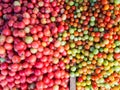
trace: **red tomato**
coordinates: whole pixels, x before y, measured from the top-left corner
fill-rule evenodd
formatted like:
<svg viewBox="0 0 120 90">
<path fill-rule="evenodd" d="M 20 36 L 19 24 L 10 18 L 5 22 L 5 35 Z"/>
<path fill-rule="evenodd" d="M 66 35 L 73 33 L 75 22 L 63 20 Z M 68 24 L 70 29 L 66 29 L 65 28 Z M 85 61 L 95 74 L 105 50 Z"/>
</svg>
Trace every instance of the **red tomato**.
<svg viewBox="0 0 120 90">
<path fill-rule="evenodd" d="M 58 79 L 59 78 L 62 76 L 61 73 L 61 71 L 55 71 L 54 73 L 54 77 Z"/>
<path fill-rule="evenodd" d="M 30 76 L 28 75 L 32 74 L 32 70 L 30 68 L 26 68 L 25 71 L 26 76 Z"/>
<path fill-rule="evenodd" d="M 43 68 L 44 65 L 43 62 L 39 62 L 41 61 L 35 63 L 35 67 L 39 69 L 42 68 Z"/>
<path fill-rule="evenodd" d="M 12 35 L 11 34 L 11 30 L 9 29 L 5 29 L 1 32 L 6 36 Z"/>
<path fill-rule="evenodd" d="M 42 81 L 40 81 L 36 83 L 36 86 L 38 90 L 43 90 L 44 84 Z"/>
<path fill-rule="evenodd" d="M 15 55 L 12 57 L 12 62 L 15 63 L 20 63 L 20 61 L 21 61 L 19 56 Z"/>
<path fill-rule="evenodd" d="M 39 69 L 35 69 L 34 73 L 35 73 L 36 76 L 40 76 L 41 75 L 41 71 Z"/>
<path fill-rule="evenodd" d="M 109 33 L 105 33 L 104 36 L 105 39 L 108 39 L 110 37 Z"/>
<path fill-rule="evenodd" d="M 82 82 L 83 80 L 82 76 L 81 78 L 80 76 L 78 79 L 78 82 Z"/>
<path fill-rule="evenodd" d="M 5 42 L 4 47 L 6 50 L 12 50 L 13 47 L 12 44 L 6 43 Z"/>
<path fill-rule="evenodd" d="M 32 63 L 30 64 L 34 64 L 35 63 L 37 59 L 35 55 L 32 55 L 27 58 L 27 62 Z"/>
<path fill-rule="evenodd" d="M 120 53 L 115 53 L 114 56 L 115 59 L 120 59 Z"/>
<path fill-rule="evenodd" d="M 48 77 L 44 77 L 43 80 L 44 83 L 47 84 L 51 81 L 50 80 Z"/>
</svg>

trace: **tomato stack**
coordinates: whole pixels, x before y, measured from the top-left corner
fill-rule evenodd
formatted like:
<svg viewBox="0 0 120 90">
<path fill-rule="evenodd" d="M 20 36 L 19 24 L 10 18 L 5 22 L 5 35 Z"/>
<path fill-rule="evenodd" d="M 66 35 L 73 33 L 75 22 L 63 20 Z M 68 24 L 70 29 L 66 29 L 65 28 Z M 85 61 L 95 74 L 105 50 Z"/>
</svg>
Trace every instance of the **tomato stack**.
<svg viewBox="0 0 120 90">
<path fill-rule="evenodd" d="M 68 70 L 65 70 L 65 65 L 69 63 L 69 61 L 68 60 L 65 64 L 61 57 L 67 56 L 66 55 L 66 51 L 65 51 L 63 46 L 61 46 L 61 42 L 57 40 L 58 36 L 58 33 L 60 33 L 68 29 L 68 25 L 63 22 L 66 20 L 66 16 L 67 15 L 63 14 L 62 15 L 63 11 L 64 0 L 0 0 L 0 29 L 1 33 L 0 38 L 0 71 L 0 90 L 53 90 L 68 90 L 69 75 Z"/>
<path fill-rule="evenodd" d="M 0 90 L 69 90 L 69 77 L 77 77 L 77 81 L 76 84 L 77 90 L 120 90 L 120 0 L 0 0 Z"/>
</svg>

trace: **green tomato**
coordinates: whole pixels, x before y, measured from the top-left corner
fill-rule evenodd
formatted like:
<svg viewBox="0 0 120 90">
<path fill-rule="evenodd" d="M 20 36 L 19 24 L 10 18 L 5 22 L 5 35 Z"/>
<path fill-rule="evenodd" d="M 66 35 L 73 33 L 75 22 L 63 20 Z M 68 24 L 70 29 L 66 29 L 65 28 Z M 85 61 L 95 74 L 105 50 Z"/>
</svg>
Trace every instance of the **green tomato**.
<svg viewBox="0 0 120 90">
<path fill-rule="evenodd" d="M 2 63 L 5 62 L 5 58 L 0 58 L 0 62 Z"/>
<path fill-rule="evenodd" d="M 87 64 L 91 64 L 91 61 L 87 61 Z"/>
<path fill-rule="evenodd" d="M 99 31 L 98 28 L 95 27 L 94 30 L 95 32 Z"/>
<path fill-rule="evenodd" d="M 90 23 L 90 26 L 94 26 L 95 24 L 94 20 L 93 22 L 92 20 Z"/>
<path fill-rule="evenodd" d="M 85 0 L 79 0 L 79 3 L 81 3 Z"/>
<path fill-rule="evenodd" d="M 80 5 L 77 3 L 75 3 L 76 8 L 78 6 Z"/>
<path fill-rule="evenodd" d="M 108 65 L 108 61 L 106 60 L 104 60 L 103 65 L 106 66 Z"/>
<path fill-rule="evenodd" d="M 89 38 L 90 41 L 93 41 L 94 39 L 91 35 Z"/>
<path fill-rule="evenodd" d="M 25 41 L 27 44 L 31 44 L 33 42 L 33 38 L 31 36 L 27 36 L 25 37 Z"/>
<path fill-rule="evenodd" d="M 74 35 L 70 35 L 70 39 L 73 40 L 74 39 Z"/>
<path fill-rule="evenodd" d="M 115 66 L 114 68 L 116 72 L 120 72 L 120 66 Z"/>
<path fill-rule="evenodd" d="M 120 0 L 113 0 L 114 2 L 114 4 L 120 4 Z"/>
<path fill-rule="evenodd" d="M 83 30 L 79 29 L 78 28 L 78 32 L 81 32 Z"/>
<path fill-rule="evenodd" d="M 111 89 L 110 85 L 106 83 L 105 85 L 104 85 L 107 90 L 110 90 Z"/>
<path fill-rule="evenodd" d="M 76 66 L 72 66 L 71 69 L 71 71 L 76 71 Z"/>
<path fill-rule="evenodd" d="M 102 64 L 104 61 L 104 59 L 102 58 L 98 58 L 98 63 Z"/>
<path fill-rule="evenodd" d="M 73 51 L 69 50 L 68 49 L 67 54 L 71 55 L 69 54 L 72 54 L 72 52 Z"/>
<path fill-rule="evenodd" d="M 67 65 L 65 66 L 67 70 L 68 69 L 70 68 L 70 65 Z"/>
<path fill-rule="evenodd" d="M 99 78 L 101 79 L 97 80 L 99 83 L 104 83 L 104 79 L 103 78 Z"/>
<path fill-rule="evenodd" d="M 82 68 L 82 64 L 80 62 L 78 66 L 80 68 Z"/>
<path fill-rule="evenodd" d="M 59 85 L 54 85 L 53 88 L 53 90 L 59 90 Z"/>
<path fill-rule="evenodd" d="M 116 47 L 114 50 L 115 53 L 119 53 L 120 52 L 120 48 Z"/>
<path fill-rule="evenodd" d="M 86 30 L 82 32 L 85 34 L 88 34 L 88 31 Z"/>
<path fill-rule="evenodd" d="M 52 17 L 50 18 L 52 22 L 55 22 L 56 20 L 56 18 L 54 17 Z"/>
<path fill-rule="evenodd" d="M 75 77 L 75 73 L 73 72 L 71 72 L 70 75 L 71 77 Z"/>
<path fill-rule="evenodd" d="M 84 46 L 78 46 L 78 48 L 80 51 L 83 47 Z"/>
<path fill-rule="evenodd" d="M 70 34 L 74 34 L 74 29 L 72 28 L 69 29 Z"/>
<path fill-rule="evenodd" d="M 75 46 L 75 43 L 71 43 L 70 46 L 72 48 L 76 47 Z"/>
<path fill-rule="evenodd" d="M 99 49 L 100 48 L 100 44 L 96 43 L 98 44 L 95 44 L 95 48 Z"/>
<path fill-rule="evenodd" d="M 93 21 L 95 21 L 95 17 L 93 15 L 90 20 Z"/>
<path fill-rule="evenodd" d="M 35 48 L 31 48 L 30 50 L 32 54 L 33 54 L 37 53 L 37 49 Z"/>
<path fill-rule="evenodd" d="M 52 42 L 53 40 L 53 38 L 51 36 L 49 39 L 49 42 Z"/>
<path fill-rule="evenodd" d="M 118 61 L 114 61 L 114 66 L 118 66 L 119 64 L 119 62 Z"/>
<path fill-rule="evenodd" d="M 99 51 L 102 52 L 103 52 L 103 48 L 101 46 Z"/>
<path fill-rule="evenodd" d="M 73 54 L 74 53 L 77 53 L 77 49 L 73 48 L 75 49 L 72 49 Z"/>
<path fill-rule="evenodd" d="M 86 34 L 83 38 L 86 40 L 89 38 L 88 34 L 87 36 Z"/>
<path fill-rule="evenodd" d="M 118 41 L 115 41 L 115 45 L 118 46 L 120 46 L 120 41 L 116 40 Z"/>
<path fill-rule="evenodd" d="M 100 28 L 99 31 L 102 32 L 104 31 L 104 28 Z"/>
<path fill-rule="evenodd" d="M 26 33 L 30 33 L 30 27 L 26 27 L 24 28 L 25 32 Z"/>
<path fill-rule="evenodd" d="M 91 89 L 87 86 L 85 86 L 85 90 L 89 90 Z"/>
<path fill-rule="evenodd" d="M 91 81 L 90 80 L 86 80 L 86 83 L 87 85 L 91 85 Z"/>
<path fill-rule="evenodd" d="M 76 37 L 75 36 L 74 41 L 78 41 L 78 38 Z"/>
<path fill-rule="evenodd" d="M 94 56 L 93 52 L 92 54 L 91 52 L 89 55 L 90 58 L 93 58 Z"/>
<path fill-rule="evenodd" d="M 89 75 L 87 75 L 86 79 L 89 80 L 91 80 L 91 76 Z"/>
<path fill-rule="evenodd" d="M 93 55 L 94 53 L 95 55 L 99 53 L 98 49 L 94 49 L 93 51 Z"/>
<path fill-rule="evenodd" d="M 78 77 L 79 76 L 79 72 L 75 72 L 75 76 Z"/>
<path fill-rule="evenodd" d="M 64 46 L 66 43 L 66 41 L 61 41 L 61 45 Z"/>
<path fill-rule="evenodd" d="M 71 6 L 75 5 L 74 4 L 74 1 L 70 1 L 69 4 Z"/>
<path fill-rule="evenodd" d="M 65 31 L 63 34 L 63 37 L 67 37 L 67 33 Z"/>
</svg>

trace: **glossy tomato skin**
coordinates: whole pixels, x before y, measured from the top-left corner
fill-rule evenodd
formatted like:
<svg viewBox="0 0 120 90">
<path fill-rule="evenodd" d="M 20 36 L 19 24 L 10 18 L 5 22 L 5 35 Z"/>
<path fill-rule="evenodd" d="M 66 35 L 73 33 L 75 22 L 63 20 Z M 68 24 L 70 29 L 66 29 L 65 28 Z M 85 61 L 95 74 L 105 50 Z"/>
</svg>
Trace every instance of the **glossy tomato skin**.
<svg viewBox="0 0 120 90">
<path fill-rule="evenodd" d="M 119 53 L 115 53 L 114 56 L 115 59 L 120 59 L 120 54 Z"/>
<path fill-rule="evenodd" d="M 21 61 L 19 56 L 15 55 L 12 57 L 12 62 L 15 63 L 19 63 Z"/>
<path fill-rule="evenodd" d="M 38 90 L 43 90 L 44 84 L 42 81 L 38 81 L 40 82 L 37 82 L 36 86 Z"/>
<path fill-rule="evenodd" d="M 12 35 L 11 34 L 11 30 L 9 29 L 4 29 L 2 33 L 6 36 Z"/>
</svg>

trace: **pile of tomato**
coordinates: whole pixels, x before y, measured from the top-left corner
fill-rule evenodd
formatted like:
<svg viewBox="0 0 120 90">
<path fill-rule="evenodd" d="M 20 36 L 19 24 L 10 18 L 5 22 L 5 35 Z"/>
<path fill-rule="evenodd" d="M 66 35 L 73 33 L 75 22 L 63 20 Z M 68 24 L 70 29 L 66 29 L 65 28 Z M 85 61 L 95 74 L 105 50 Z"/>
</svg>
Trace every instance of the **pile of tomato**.
<svg viewBox="0 0 120 90">
<path fill-rule="evenodd" d="M 0 90 L 69 90 L 69 81 L 70 77 L 77 77 L 76 88 L 78 90 L 120 90 L 120 0 L 0 0 Z"/>
</svg>

